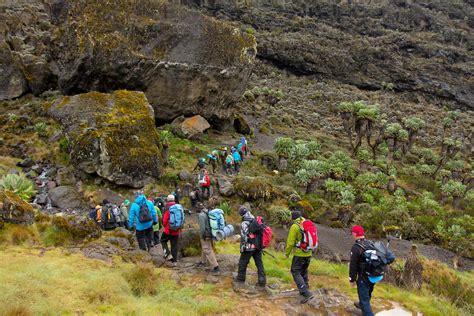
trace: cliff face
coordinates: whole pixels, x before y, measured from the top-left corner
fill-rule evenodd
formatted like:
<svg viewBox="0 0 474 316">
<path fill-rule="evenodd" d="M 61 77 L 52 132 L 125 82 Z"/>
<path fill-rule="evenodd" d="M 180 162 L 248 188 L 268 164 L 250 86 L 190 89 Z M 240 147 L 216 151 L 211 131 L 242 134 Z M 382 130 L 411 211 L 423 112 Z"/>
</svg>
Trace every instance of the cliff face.
<svg viewBox="0 0 474 316">
<path fill-rule="evenodd" d="M 457 107 L 474 109 L 474 62 L 472 52 L 474 45 L 474 17 L 473 1 L 440 1 L 436 3 L 417 1 L 396 0 L 384 1 L 318 1 L 252 0 L 244 1 L 222 0 L 210 1 L 184 0 L 180 2 L 193 7 L 199 7 L 207 13 L 220 19 L 238 22 L 245 28 L 250 27 L 255 29 L 258 42 L 258 58 L 268 61 L 297 75 L 311 75 L 321 79 L 336 80 L 341 83 L 355 86 L 360 89 L 373 90 L 389 88 L 401 92 L 409 92 L 427 99 L 454 101 Z"/>
<path fill-rule="evenodd" d="M 179 115 L 200 114 L 207 118 L 228 117 L 232 114 L 232 105 L 244 92 L 256 52 L 255 38 L 224 23 L 187 8 L 158 1 L 143 0 L 95 1 L 84 2 L 63 0 L 50 0 L 43 3 L 39 1 L 4 3 L 0 8 L 2 39 L 1 54 L 5 56 L 0 66 L 3 73 L 10 74 L 10 79 L 3 79 L 0 83 L 0 95 L 2 99 L 14 98 L 29 92 L 39 94 L 50 88 L 59 88 L 65 95 L 94 91 L 105 92 L 120 89 L 140 90 L 145 92 L 158 120 L 168 121 Z"/>
</svg>

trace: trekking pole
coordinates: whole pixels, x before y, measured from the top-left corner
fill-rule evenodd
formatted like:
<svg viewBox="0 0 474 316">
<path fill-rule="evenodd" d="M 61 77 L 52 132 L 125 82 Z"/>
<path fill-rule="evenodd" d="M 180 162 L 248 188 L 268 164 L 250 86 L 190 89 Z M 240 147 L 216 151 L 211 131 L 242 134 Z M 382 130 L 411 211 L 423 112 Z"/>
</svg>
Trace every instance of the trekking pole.
<svg viewBox="0 0 474 316">
<path fill-rule="evenodd" d="M 275 259 L 276 261 L 277 258 L 273 255 L 264 250 L 262 251 L 264 255 L 268 255 Z"/>
</svg>

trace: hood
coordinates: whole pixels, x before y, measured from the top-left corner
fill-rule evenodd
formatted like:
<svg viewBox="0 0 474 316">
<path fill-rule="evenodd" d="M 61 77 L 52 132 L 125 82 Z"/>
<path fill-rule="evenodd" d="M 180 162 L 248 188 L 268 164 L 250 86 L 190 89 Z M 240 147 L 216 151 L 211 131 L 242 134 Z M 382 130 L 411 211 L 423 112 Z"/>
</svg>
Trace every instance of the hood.
<svg viewBox="0 0 474 316">
<path fill-rule="evenodd" d="M 294 220 L 295 225 L 296 224 L 301 225 L 301 223 L 306 219 L 302 217 L 300 217 Z"/>
<path fill-rule="evenodd" d="M 243 217 L 243 221 L 250 221 L 254 219 L 255 217 L 250 213 L 252 212 L 248 211 L 243 215 L 242 219 Z"/>
<path fill-rule="evenodd" d="M 167 201 L 166 206 L 168 206 L 168 207 L 176 204 L 176 202 L 172 201 L 174 202 L 168 202 Z"/>
<path fill-rule="evenodd" d="M 136 203 L 140 205 L 145 203 L 146 199 L 147 198 L 143 195 L 139 195 L 135 200 L 135 204 Z"/>
</svg>

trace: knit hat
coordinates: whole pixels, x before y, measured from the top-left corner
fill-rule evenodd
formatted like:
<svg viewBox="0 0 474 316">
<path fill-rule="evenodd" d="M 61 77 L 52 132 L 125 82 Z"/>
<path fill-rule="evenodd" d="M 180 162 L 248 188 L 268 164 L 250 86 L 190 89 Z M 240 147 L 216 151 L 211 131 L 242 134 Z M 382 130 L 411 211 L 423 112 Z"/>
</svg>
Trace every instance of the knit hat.
<svg viewBox="0 0 474 316">
<path fill-rule="evenodd" d="M 244 216 L 248 211 L 248 209 L 244 206 L 243 205 L 239 207 L 239 212 L 240 216 Z"/>
<path fill-rule="evenodd" d="M 124 199 L 124 205 L 127 206 L 131 203 L 130 202 L 127 198 L 125 201 Z"/>
<path fill-rule="evenodd" d="M 137 192 L 136 190 L 136 197 L 143 195 L 144 195 L 144 192 L 142 190 L 138 190 Z"/>
<path fill-rule="evenodd" d="M 174 202 L 175 200 L 175 196 L 171 194 L 169 195 L 168 195 L 166 200 L 169 202 Z"/>
<path fill-rule="evenodd" d="M 298 218 L 302 216 L 301 212 L 297 210 L 293 210 L 291 213 L 291 216 L 292 220 L 296 220 Z"/>
<path fill-rule="evenodd" d="M 357 237 L 365 236 L 364 235 L 364 230 L 362 226 L 353 226 L 352 229 L 352 233 L 355 233 Z"/>
</svg>

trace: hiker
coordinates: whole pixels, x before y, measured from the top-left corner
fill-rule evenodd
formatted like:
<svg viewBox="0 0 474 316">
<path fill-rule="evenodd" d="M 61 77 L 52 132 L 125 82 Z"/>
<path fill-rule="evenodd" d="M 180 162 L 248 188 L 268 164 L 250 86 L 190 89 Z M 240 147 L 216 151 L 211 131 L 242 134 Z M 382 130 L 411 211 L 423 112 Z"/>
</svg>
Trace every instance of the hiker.
<svg viewBox="0 0 474 316">
<path fill-rule="evenodd" d="M 351 232 L 352 232 L 352 236 L 355 242 L 351 249 L 351 253 L 349 271 L 349 280 L 352 287 L 357 286 L 357 290 L 359 299 L 359 303 L 354 303 L 356 307 L 361 309 L 364 316 L 370 316 L 374 315 L 370 302 L 373 289 L 375 284 L 369 281 L 369 277 L 365 272 L 363 262 L 364 245 L 366 242 L 364 230 L 362 226 L 353 226 Z"/>
<path fill-rule="evenodd" d="M 290 228 L 286 244 L 286 249 L 285 256 L 288 258 L 293 250 L 293 257 L 291 267 L 291 273 L 296 284 L 300 294 L 303 298 L 300 303 L 303 304 L 310 300 L 313 296 L 309 289 L 308 269 L 313 252 L 313 250 L 306 250 L 306 247 L 302 246 L 304 232 L 303 224 L 306 220 L 302 216 L 301 212 L 297 210 L 291 211 L 291 216 L 293 223 Z M 317 245 L 317 236 L 315 242 Z"/>
<path fill-rule="evenodd" d="M 243 145 L 242 143 L 239 143 L 237 147 L 237 150 L 241 158 L 242 162 L 244 161 Z"/>
<path fill-rule="evenodd" d="M 203 169 L 200 173 L 199 176 L 199 186 L 201 187 L 202 197 L 207 200 L 210 196 L 210 191 L 211 181 L 207 170 Z"/>
<path fill-rule="evenodd" d="M 175 199 L 175 203 L 179 204 L 180 202 L 181 190 L 178 185 L 176 185 L 175 190 L 170 194 L 174 195 Z"/>
<path fill-rule="evenodd" d="M 239 210 L 239 214 L 242 218 L 241 230 L 240 251 L 241 253 L 239 261 L 237 277 L 235 281 L 242 284 L 245 283 L 247 267 L 251 258 L 253 257 L 255 264 L 257 268 L 258 280 L 257 286 L 265 288 L 266 284 L 266 278 L 262 258 L 263 251 L 258 245 L 259 241 L 262 237 L 249 231 L 249 225 L 256 219 L 245 206 L 240 206 Z"/>
<path fill-rule="evenodd" d="M 189 194 L 189 196 L 191 203 L 191 208 L 194 209 L 196 208 L 198 202 L 200 202 L 200 192 L 199 188 L 195 187 Z"/>
<path fill-rule="evenodd" d="M 200 170 L 205 168 L 207 163 L 206 162 L 205 158 L 199 158 L 197 163 L 194 168 L 193 171 Z"/>
<path fill-rule="evenodd" d="M 248 144 L 246 138 L 243 136 L 241 136 L 240 140 L 240 144 L 242 144 L 242 151 L 245 156 L 249 155 L 248 154 Z"/>
<path fill-rule="evenodd" d="M 214 173 L 216 173 L 217 166 L 218 160 L 218 154 L 216 150 L 215 150 L 210 154 L 208 154 L 209 161 L 207 162 L 212 166 L 213 172 Z"/>
<path fill-rule="evenodd" d="M 225 171 L 226 173 L 227 162 L 226 164 L 226 159 L 228 155 L 227 147 L 223 147 L 221 151 L 219 153 L 219 159 L 222 165 L 224 173 Z"/>
<path fill-rule="evenodd" d="M 156 212 L 154 206 L 152 202 L 147 200 L 142 190 L 136 191 L 136 197 L 135 202 L 132 203 L 129 214 L 128 223 L 129 228 L 132 229 L 135 225 L 136 229 L 136 236 L 140 249 L 145 250 L 145 251 L 150 250 L 153 245 L 153 230 L 152 226 L 157 224 L 158 220 Z"/>
<path fill-rule="evenodd" d="M 234 163 L 233 156 L 230 154 L 229 153 L 225 160 L 226 166 L 225 171 L 227 176 L 228 174 L 233 175 L 233 167 Z"/>
<path fill-rule="evenodd" d="M 238 151 L 234 147 L 232 154 L 234 165 L 234 169 L 236 174 L 238 174 L 240 170 L 240 165 L 241 157 Z"/>
<path fill-rule="evenodd" d="M 118 225 L 117 220 L 119 213 L 118 215 L 119 212 L 116 206 L 115 206 L 106 199 L 104 199 L 102 203 L 102 228 L 105 230 L 111 230 L 115 229 Z"/>
<path fill-rule="evenodd" d="M 120 206 L 121 219 L 122 219 L 124 223 L 124 227 L 127 228 L 128 213 L 128 208 L 130 204 L 130 202 L 127 198 L 126 200 L 124 200 Z"/>
<path fill-rule="evenodd" d="M 163 232 L 161 238 L 161 243 L 163 248 L 165 259 L 167 259 L 170 255 L 172 256 L 171 261 L 176 264 L 178 257 L 178 244 L 180 232 L 184 224 L 184 211 L 181 205 L 176 203 L 174 195 L 167 195 L 167 201 L 164 212 L 163 217 Z M 168 240 L 171 245 L 171 253 L 168 247 Z M 173 213 L 173 216 L 170 216 L 170 213 Z"/>
<path fill-rule="evenodd" d="M 98 225 L 102 228 L 102 206 L 100 205 L 96 205 L 94 211 L 93 215 L 90 214 L 90 217 L 94 216 L 94 219 Z"/>
<path fill-rule="evenodd" d="M 146 199 L 153 203 L 155 211 L 156 212 L 158 221 L 156 221 L 158 222 L 153 224 L 153 245 L 155 246 L 159 244 L 160 242 L 160 230 L 162 226 L 162 212 L 159 206 L 158 206 L 160 201 L 158 200 L 158 203 L 155 202 L 157 199 L 153 200 L 152 198 L 148 198 Z"/>
<path fill-rule="evenodd" d="M 220 271 L 213 249 L 213 241 L 210 223 L 210 220 L 208 214 L 208 210 L 200 201 L 196 206 L 197 212 L 199 213 L 198 218 L 199 225 L 200 231 L 200 239 L 202 250 L 202 255 L 200 265 L 203 266 L 206 264 L 206 260 L 210 264 L 211 272 L 212 273 L 217 275 Z"/>
</svg>

